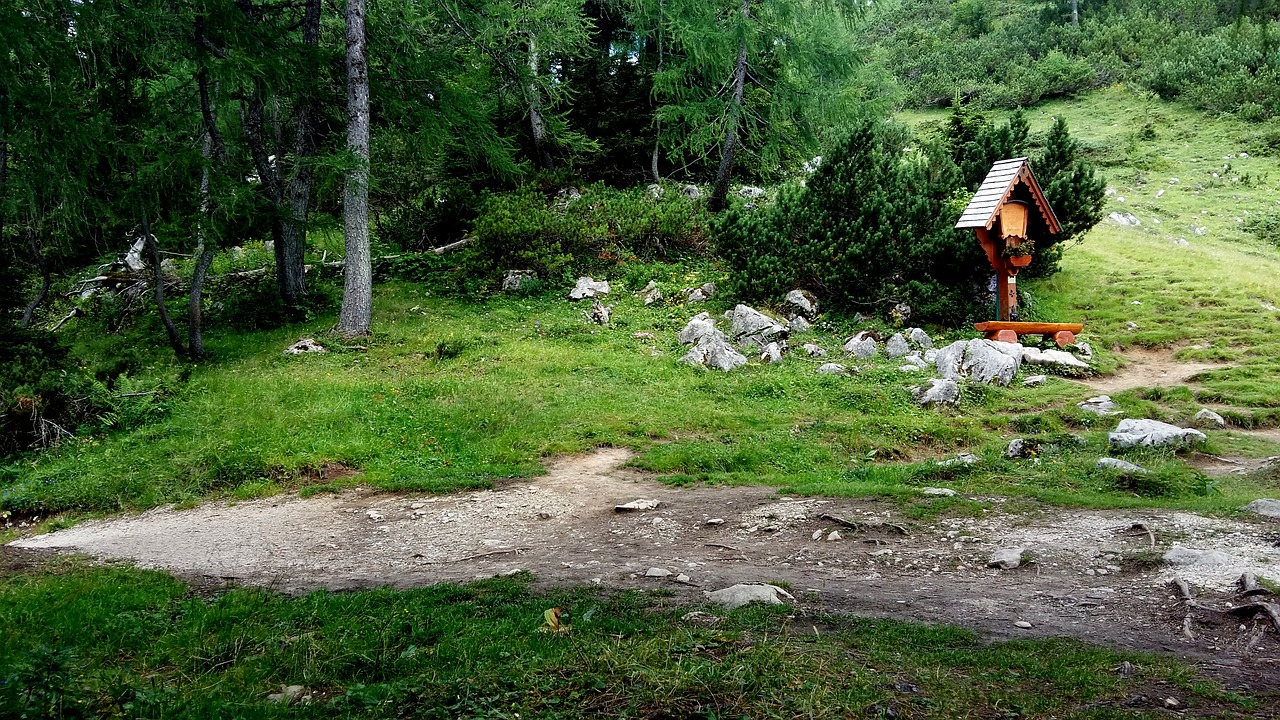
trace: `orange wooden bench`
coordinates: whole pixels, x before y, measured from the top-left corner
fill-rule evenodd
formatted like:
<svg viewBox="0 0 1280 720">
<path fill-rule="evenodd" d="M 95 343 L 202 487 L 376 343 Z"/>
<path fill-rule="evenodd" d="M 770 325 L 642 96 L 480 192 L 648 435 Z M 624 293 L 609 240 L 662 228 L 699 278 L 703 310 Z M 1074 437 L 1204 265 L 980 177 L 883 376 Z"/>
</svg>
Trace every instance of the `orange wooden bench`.
<svg viewBox="0 0 1280 720">
<path fill-rule="evenodd" d="M 1075 343 L 1075 334 L 1083 329 L 1083 323 L 1043 323 L 1000 321 L 989 321 L 974 324 L 974 328 L 985 335 L 987 339 L 1003 342 L 1016 343 L 1021 335 L 1041 335 L 1054 341 L 1059 348 Z"/>
</svg>

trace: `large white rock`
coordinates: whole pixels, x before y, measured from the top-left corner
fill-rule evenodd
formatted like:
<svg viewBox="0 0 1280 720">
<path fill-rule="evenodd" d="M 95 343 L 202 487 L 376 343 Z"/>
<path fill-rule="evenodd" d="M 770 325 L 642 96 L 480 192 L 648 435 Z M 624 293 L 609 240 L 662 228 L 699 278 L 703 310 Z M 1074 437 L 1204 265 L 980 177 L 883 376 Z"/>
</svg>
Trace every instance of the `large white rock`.
<svg viewBox="0 0 1280 720">
<path fill-rule="evenodd" d="M 1162 447 L 1203 442 L 1208 439 L 1203 433 L 1195 429 L 1183 428 L 1150 419 L 1123 419 L 1114 431 L 1109 434 L 1109 442 L 1112 448 L 1123 449 L 1139 447 Z"/>
<path fill-rule="evenodd" d="M 845 352 L 850 354 L 859 359 L 866 360 L 878 355 L 878 349 L 875 340 L 870 337 L 855 337 L 848 340 L 842 347 Z"/>
<path fill-rule="evenodd" d="M 713 330 L 710 334 L 700 337 L 687 353 L 679 359 L 679 363 L 702 366 L 727 372 L 747 364 L 747 358 L 730 345 L 724 334 L 717 330 Z"/>
<path fill-rule="evenodd" d="M 785 343 L 781 344 L 776 342 L 772 342 L 763 347 L 760 359 L 762 362 L 771 363 L 781 362 L 783 358 L 783 354 L 785 347 Z"/>
<path fill-rule="evenodd" d="M 817 316 L 819 303 L 817 297 L 805 290 L 796 289 L 787 293 L 784 300 L 784 308 L 790 314 L 812 320 Z"/>
<path fill-rule="evenodd" d="M 786 326 L 777 320 L 749 306 L 740 304 L 727 314 L 731 324 L 729 334 L 736 344 L 744 348 L 755 347 L 762 348 L 769 343 L 786 338 L 789 332 Z"/>
<path fill-rule="evenodd" d="M 1121 414 L 1121 412 L 1108 395 L 1100 395 L 1079 403 L 1076 405 L 1084 411 L 1104 416 L 1109 416 Z"/>
<path fill-rule="evenodd" d="M 1221 415 L 1206 408 L 1200 410 L 1193 418 L 1193 422 L 1200 427 L 1226 428 L 1226 421 Z"/>
<path fill-rule="evenodd" d="M 1239 559 L 1225 552 L 1214 550 L 1207 550 L 1190 548 L 1179 545 L 1175 545 L 1163 555 L 1163 560 L 1168 564 L 1178 566 L 1185 566 L 1194 565 L 1199 566 L 1233 564 L 1240 561 Z"/>
<path fill-rule="evenodd" d="M 807 332 L 811 329 L 811 323 L 802 316 L 798 315 L 790 320 L 787 324 L 790 334 L 795 335 L 801 334 Z"/>
<path fill-rule="evenodd" d="M 935 351 L 934 362 L 940 378 L 957 381 L 964 379 L 961 369 L 967 346 L 966 341 L 957 341 Z M 929 355 L 926 353 L 926 361 Z"/>
<path fill-rule="evenodd" d="M 923 407 L 946 405 L 955 406 L 959 401 L 959 386 L 953 380 L 945 379 L 930 379 L 925 386 L 918 386 L 910 388 L 913 400 Z"/>
<path fill-rule="evenodd" d="M 993 567 L 1003 569 L 1013 569 L 1018 567 L 1021 563 L 1024 548 L 1016 547 L 997 550 L 992 555 L 988 563 L 988 567 Z"/>
<path fill-rule="evenodd" d="M 1025 348 L 1022 357 L 1022 361 L 1030 365 L 1041 366 L 1047 366 L 1080 370 L 1089 370 L 1092 366 L 1070 353 L 1057 349 L 1042 350 L 1035 348 Z"/>
<path fill-rule="evenodd" d="M 932 338 L 923 330 L 917 327 L 913 327 L 906 330 L 907 337 L 913 345 L 921 349 L 928 349 L 933 348 L 934 344 Z"/>
<path fill-rule="evenodd" d="M 1133 463 L 1115 458 L 1105 457 L 1098 460 L 1095 467 L 1099 469 L 1108 469 L 1117 471 L 1123 473 L 1141 475 L 1149 474 L 1147 470 Z"/>
<path fill-rule="evenodd" d="M 311 353 L 324 353 L 328 350 L 312 338 L 304 338 L 284 349 L 284 354 L 291 355 L 295 355 Z"/>
<path fill-rule="evenodd" d="M 898 358 L 903 357 L 909 354 L 911 350 L 906 338 L 900 333 L 896 333 L 887 341 L 885 352 L 886 356 L 890 358 Z"/>
<path fill-rule="evenodd" d="M 1242 510 L 1270 518 L 1280 518 L 1280 500 L 1272 499 L 1257 499 L 1243 506 Z"/>
<path fill-rule="evenodd" d="M 594 298 L 609 294 L 610 288 L 608 281 L 597 281 L 590 277 L 580 277 L 576 282 L 574 287 L 569 294 L 569 298 L 574 301 Z"/>
<path fill-rule="evenodd" d="M 741 607 L 753 602 L 760 602 L 768 604 L 784 604 L 786 600 L 794 600 L 793 596 L 785 590 L 777 586 L 766 584 L 737 584 L 727 588 L 706 593 L 706 597 L 711 601 L 719 604 L 730 610 Z"/>
<path fill-rule="evenodd" d="M 804 343 L 801 347 L 809 357 L 823 357 L 827 355 L 827 351 L 819 345 L 812 343 Z"/>
<path fill-rule="evenodd" d="M 1004 352 L 990 341 L 975 339 L 967 343 L 960 371 L 970 379 L 980 383 L 1007 386 L 1015 376 L 1020 363 L 1016 358 Z"/>
<path fill-rule="evenodd" d="M 837 375 L 846 373 L 848 369 L 844 365 L 836 363 L 826 363 L 818 367 L 817 371 L 819 374 L 830 375 Z"/>
<path fill-rule="evenodd" d="M 679 342 L 683 344 L 690 344 L 695 343 L 703 337 L 716 332 L 715 324 L 715 320 L 711 318 L 707 312 L 703 312 L 690 319 L 686 325 L 678 335 Z"/>
</svg>

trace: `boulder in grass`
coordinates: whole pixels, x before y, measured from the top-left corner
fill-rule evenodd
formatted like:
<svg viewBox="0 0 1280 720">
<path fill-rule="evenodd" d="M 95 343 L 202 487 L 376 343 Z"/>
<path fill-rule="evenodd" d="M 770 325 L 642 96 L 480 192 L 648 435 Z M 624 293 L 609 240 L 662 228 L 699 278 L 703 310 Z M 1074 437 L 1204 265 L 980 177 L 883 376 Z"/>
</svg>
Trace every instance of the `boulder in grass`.
<svg viewBox="0 0 1280 720">
<path fill-rule="evenodd" d="M 1119 407 L 1106 395 L 1100 395 L 1076 404 L 1083 411 L 1105 416 L 1109 416 L 1121 414 Z"/>
<path fill-rule="evenodd" d="M 717 332 L 715 325 L 716 321 L 710 317 L 709 313 L 704 312 L 692 317 L 678 335 L 678 339 L 681 344 L 694 344 L 703 337 Z"/>
<path fill-rule="evenodd" d="M 784 300 L 784 308 L 788 315 L 794 317 L 803 317 L 811 321 L 817 317 L 819 304 L 817 297 L 806 290 L 795 289 L 787 293 Z"/>
<path fill-rule="evenodd" d="M 822 347 L 813 343 L 804 343 L 801 347 L 809 357 L 824 357 L 829 353 Z"/>
<path fill-rule="evenodd" d="M 1272 499 L 1257 499 L 1243 506 L 1242 510 L 1256 514 L 1264 517 L 1280 519 L 1280 500 Z"/>
<path fill-rule="evenodd" d="M 1105 457 L 1098 460 L 1095 467 L 1099 469 L 1106 469 L 1130 475 L 1144 475 L 1149 474 L 1147 470 L 1133 463 L 1115 458 Z"/>
<path fill-rule="evenodd" d="M 878 348 L 875 340 L 868 332 L 861 332 L 845 341 L 842 347 L 843 351 L 859 359 L 866 360 L 878 355 Z"/>
<path fill-rule="evenodd" d="M 1047 383 L 1047 376 L 1043 375 L 1033 375 L 1035 376 L 1030 376 L 1024 379 L 1022 383 L 1024 387 L 1037 387 Z"/>
<path fill-rule="evenodd" d="M 710 334 L 704 335 L 697 340 L 686 354 L 679 359 L 678 363 L 703 366 L 727 372 L 746 365 L 748 359 L 740 353 L 730 344 L 724 334 L 717 330 L 713 330 Z"/>
<path fill-rule="evenodd" d="M 289 355 L 296 355 L 312 353 L 324 353 L 328 350 L 312 338 L 304 338 L 284 349 L 284 354 Z"/>
<path fill-rule="evenodd" d="M 1035 348 L 1025 348 L 1023 354 L 1022 361 L 1030 365 L 1052 367 L 1072 371 L 1087 371 L 1092 369 L 1090 365 L 1069 352 L 1054 349 L 1042 350 Z"/>
<path fill-rule="evenodd" d="M 819 374 L 830 375 L 838 375 L 847 373 L 847 369 L 844 365 L 836 363 L 826 363 L 818 367 L 817 371 Z"/>
<path fill-rule="evenodd" d="M 749 306 L 740 304 L 726 314 L 731 324 L 728 334 L 740 348 L 762 348 L 769 343 L 784 339 L 788 336 L 789 332 L 786 326 L 779 321 Z"/>
<path fill-rule="evenodd" d="M 930 349 L 934 347 L 933 339 L 921 328 L 914 327 L 908 329 L 906 332 L 907 339 L 916 347 L 923 350 Z"/>
<path fill-rule="evenodd" d="M 767 604 L 783 604 L 787 600 L 794 600 L 793 596 L 782 588 L 768 584 L 737 584 L 726 588 L 705 594 L 708 600 L 719 604 L 730 610 L 738 608 L 754 602 L 759 602 Z"/>
<path fill-rule="evenodd" d="M 964 378 L 961 368 L 967 346 L 966 341 L 957 341 L 934 351 L 934 363 L 940 377 L 947 380 L 958 381 Z M 924 358 L 928 359 L 929 356 L 927 352 Z"/>
<path fill-rule="evenodd" d="M 762 362 L 769 363 L 776 363 L 782 361 L 785 348 L 785 343 L 771 342 L 763 348 L 760 358 Z"/>
<path fill-rule="evenodd" d="M 1011 382 L 1018 369 L 1020 361 L 996 346 L 998 344 L 985 340 L 975 339 L 967 343 L 960 371 L 970 379 L 978 383 L 1006 386 Z"/>
<path fill-rule="evenodd" d="M 1109 443 L 1112 448 L 1127 449 L 1142 447 L 1173 447 L 1184 445 L 1202 443 L 1208 439 L 1200 430 L 1185 428 L 1149 419 L 1123 419 L 1114 431 L 1109 434 Z"/>
<path fill-rule="evenodd" d="M 886 343 L 885 353 L 887 357 L 896 359 L 907 355 L 912 351 L 906 338 L 900 333 L 895 333 Z"/>
<path fill-rule="evenodd" d="M 580 277 L 576 282 L 574 287 L 569 294 L 569 299 L 575 301 L 594 298 L 608 295 L 610 291 L 610 287 L 608 281 L 597 281 L 590 277 Z"/>
<path fill-rule="evenodd" d="M 811 323 L 802 316 L 797 315 L 789 320 L 787 324 L 790 335 L 796 335 L 808 332 L 811 328 Z"/>
<path fill-rule="evenodd" d="M 910 388 L 914 402 L 924 407 L 951 406 L 959 405 L 959 387 L 956 382 L 946 379 L 929 379 L 925 385 Z"/>
<path fill-rule="evenodd" d="M 1193 423 L 1200 427 L 1206 427 L 1222 429 L 1226 427 L 1226 421 L 1221 415 L 1206 408 L 1200 410 L 1193 418 Z"/>
</svg>

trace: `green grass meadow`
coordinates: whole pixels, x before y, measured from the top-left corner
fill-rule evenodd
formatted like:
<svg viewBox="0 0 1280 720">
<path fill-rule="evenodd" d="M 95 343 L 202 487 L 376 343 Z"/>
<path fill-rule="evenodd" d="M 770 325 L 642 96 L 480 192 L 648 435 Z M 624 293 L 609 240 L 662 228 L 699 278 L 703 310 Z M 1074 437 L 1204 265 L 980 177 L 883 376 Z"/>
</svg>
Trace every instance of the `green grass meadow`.
<svg viewBox="0 0 1280 720">
<path fill-rule="evenodd" d="M 662 591 L 615 594 L 585 588 L 542 595 L 530 592 L 528 575 L 407 591 L 378 590 L 347 594 L 315 593 L 292 600 L 264 590 L 234 590 L 204 596 L 162 573 L 85 566 L 67 560 L 58 566 L 0 576 L 0 627 L 24 629 L 0 646 L 0 668 L 9 673 L 0 686 L 0 711 L 8 717 L 359 718 L 561 718 L 586 717 L 743 718 L 747 717 L 874 718 L 1038 717 L 1071 718 L 1157 717 L 1164 697 L 1176 697 L 1183 707 L 1222 717 L 1245 717 L 1264 706 L 1203 681 L 1178 662 L 1150 655 L 1107 651 L 1067 640 L 1042 639 L 987 643 L 963 629 L 846 618 L 756 606 L 734 611 L 712 629 L 680 620 L 687 611 Z M 544 610 L 554 605 L 570 609 L 572 630 L 560 634 L 538 632 Z M 266 699 L 286 685 L 302 685 L 307 699 L 287 707 Z M 1129 678 L 1117 672 L 1123 661 L 1137 668 Z"/>
</svg>

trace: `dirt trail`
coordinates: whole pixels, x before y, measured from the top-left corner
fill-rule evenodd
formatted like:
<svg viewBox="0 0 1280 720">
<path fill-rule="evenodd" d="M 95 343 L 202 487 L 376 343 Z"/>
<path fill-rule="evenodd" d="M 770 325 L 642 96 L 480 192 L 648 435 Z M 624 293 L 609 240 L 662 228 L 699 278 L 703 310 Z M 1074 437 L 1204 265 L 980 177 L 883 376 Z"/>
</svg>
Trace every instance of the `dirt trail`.
<svg viewBox="0 0 1280 720">
<path fill-rule="evenodd" d="M 1280 690 L 1280 636 L 1271 633 L 1250 652 L 1243 647 L 1261 625 L 1221 621 L 1189 642 L 1181 633 L 1183 611 L 1168 583 L 1173 572 L 1152 560 L 1151 537 L 1130 527 L 1137 521 L 1152 529 L 1160 549 L 1171 542 L 1229 553 L 1231 563 L 1179 573 L 1200 589 L 1202 602 L 1224 602 L 1232 582 L 1245 569 L 1280 582 L 1280 526 L 1222 520 L 1169 511 L 1067 511 L 1037 516 L 1001 513 L 999 497 L 982 516 L 917 523 L 901 519 L 893 505 L 860 499 L 782 498 L 764 487 L 674 488 L 623 467 L 628 451 L 604 449 L 553 463 L 545 477 L 495 490 L 439 496 L 388 495 L 362 490 L 312 498 L 278 497 L 238 503 L 212 503 L 190 510 L 157 509 L 136 516 L 85 522 L 73 528 L 11 542 L 12 547 L 79 552 L 173 572 L 203 582 L 253 584 L 295 593 L 321 588 L 339 590 L 388 585 L 402 588 L 531 570 L 543 585 L 596 584 L 611 588 L 672 588 L 687 602 L 702 602 L 702 592 L 739 582 L 786 582 L 802 604 L 870 616 L 959 624 L 995 637 L 1071 636 L 1113 646 L 1171 652 L 1196 659 L 1235 687 Z M 985 568 L 993 549 L 1022 546 L 1035 561 L 1009 572 Z M 613 506 L 642 497 L 661 501 L 656 510 L 620 513 Z M 861 528 L 849 528 L 822 515 L 858 522 Z M 671 572 L 664 578 L 645 577 L 651 567 Z M 905 536 L 887 524 L 900 524 L 910 532 Z M 1030 630 L 1015 627 L 1018 620 L 1033 623 Z M 842 540 L 826 540 L 837 529 Z"/>
<path fill-rule="evenodd" d="M 1106 393 L 1145 387 L 1169 387 L 1189 384 L 1196 375 L 1207 371 L 1224 369 L 1231 366 L 1222 364 L 1181 362 L 1174 358 L 1175 349 L 1149 349 L 1135 348 L 1123 353 L 1126 364 L 1115 373 L 1109 376 L 1080 379 L 1081 383 L 1099 392 Z"/>
</svg>

